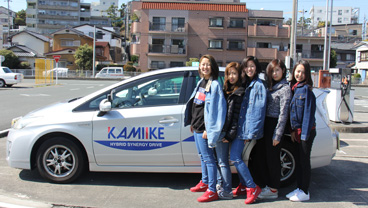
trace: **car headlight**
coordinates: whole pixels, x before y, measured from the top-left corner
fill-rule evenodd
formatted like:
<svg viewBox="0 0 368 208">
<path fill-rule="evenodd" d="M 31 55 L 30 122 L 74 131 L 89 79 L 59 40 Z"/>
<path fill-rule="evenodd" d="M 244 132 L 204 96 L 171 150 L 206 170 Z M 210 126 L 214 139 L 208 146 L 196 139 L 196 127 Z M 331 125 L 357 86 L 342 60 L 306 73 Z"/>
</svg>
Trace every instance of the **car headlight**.
<svg viewBox="0 0 368 208">
<path fill-rule="evenodd" d="M 12 125 L 10 126 L 14 129 L 21 129 L 25 127 L 31 123 L 43 117 L 39 116 L 31 116 L 29 117 L 22 117 L 14 118 L 12 121 Z"/>
</svg>

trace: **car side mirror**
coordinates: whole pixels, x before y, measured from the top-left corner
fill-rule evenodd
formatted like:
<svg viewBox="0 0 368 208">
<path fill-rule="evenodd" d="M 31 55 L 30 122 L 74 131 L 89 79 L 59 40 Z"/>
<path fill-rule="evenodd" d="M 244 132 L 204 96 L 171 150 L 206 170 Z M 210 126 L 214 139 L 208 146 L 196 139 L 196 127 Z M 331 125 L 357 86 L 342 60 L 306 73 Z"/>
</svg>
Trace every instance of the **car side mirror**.
<svg viewBox="0 0 368 208">
<path fill-rule="evenodd" d="M 104 99 L 100 102 L 99 107 L 99 111 L 98 115 L 99 117 L 104 115 L 108 112 L 111 111 L 111 103 L 108 99 Z"/>
</svg>

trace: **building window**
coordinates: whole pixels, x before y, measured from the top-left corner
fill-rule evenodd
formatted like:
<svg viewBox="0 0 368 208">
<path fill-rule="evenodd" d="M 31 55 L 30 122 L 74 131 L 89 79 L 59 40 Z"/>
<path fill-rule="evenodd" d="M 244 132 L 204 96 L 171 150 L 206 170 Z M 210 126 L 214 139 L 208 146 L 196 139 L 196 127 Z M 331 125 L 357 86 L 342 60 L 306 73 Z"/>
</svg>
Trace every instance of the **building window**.
<svg viewBox="0 0 368 208">
<path fill-rule="evenodd" d="M 63 39 L 65 40 L 61 40 L 61 46 L 65 47 L 76 46 L 80 46 L 80 40 L 71 40 L 73 39 L 67 40 L 69 39 Z"/>
<path fill-rule="evenodd" d="M 345 10 L 345 13 L 349 13 L 351 11 L 349 10 Z"/>
<path fill-rule="evenodd" d="M 151 63 L 150 68 L 153 69 L 161 69 L 166 68 L 165 63 L 164 61 L 151 61 Z"/>
<path fill-rule="evenodd" d="M 342 15 L 342 10 L 338 10 L 338 15 Z"/>
<path fill-rule="evenodd" d="M 318 13 L 322 13 L 322 10 L 318 10 Z"/>
<path fill-rule="evenodd" d="M 209 40 L 209 49 L 223 49 L 223 40 Z"/>
<path fill-rule="evenodd" d="M 355 30 L 349 29 L 349 35 L 357 35 L 357 30 Z"/>
<path fill-rule="evenodd" d="M 165 45 L 164 44 L 165 40 L 163 39 L 152 39 L 152 44 L 150 45 L 149 52 L 161 53 L 165 52 L 164 49 Z"/>
<path fill-rule="evenodd" d="M 368 61 L 368 51 L 361 51 L 360 54 L 360 59 L 361 63 L 363 61 Z"/>
<path fill-rule="evenodd" d="M 245 46 L 245 41 L 241 40 L 229 40 L 228 43 L 228 48 L 226 49 L 231 50 L 244 50 Z"/>
<path fill-rule="evenodd" d="M 172 31 L 179 32 L 184 32 L 185 30 L 185 18 L 180 18 L 174 17 L 176 18 L 172 18 Z"/>
<path fill-rule="evenodd" d="M 216 17 L 214 18 L 210 18 L 209 21 L 209 27 L 223 27 L 223 18 L 221 17 Z"/>
<path fill-rule="evenodd" d="M 271 48 L 271 43 L 259 42 L 257 42 L 257 46 L 255 47 L 260 48 Z"/>
<path fill-rule="evenodd" d="M 171 61 L 170 63 L 170 67 L 183 67 L 184 66 L 184 62 L 179 62 Z"/>
<path fill-rule="evenodd" d="M 338 23 L 342 23 L 342 18 L 340 16 L 338 19 Z"/>
<path fill-rule="evenodd" d="M 153 17 L 152 24 L 150 30 L 159 31 L 163 31 L 165 30 L 166 22 L 166 18 L 164 17 Z"/>
<path fill-rule="evenodd" d="M 245 19 L 239 18 L 230 18 L 229 27 L 232 28 L 245 28 L 245 23 L 244 25 Z"/>
<path fill-rule="evenodd" d="M 346 60 L 349 61 L 355 61 L 355 54 L 346 54 Z"/>
</svg>

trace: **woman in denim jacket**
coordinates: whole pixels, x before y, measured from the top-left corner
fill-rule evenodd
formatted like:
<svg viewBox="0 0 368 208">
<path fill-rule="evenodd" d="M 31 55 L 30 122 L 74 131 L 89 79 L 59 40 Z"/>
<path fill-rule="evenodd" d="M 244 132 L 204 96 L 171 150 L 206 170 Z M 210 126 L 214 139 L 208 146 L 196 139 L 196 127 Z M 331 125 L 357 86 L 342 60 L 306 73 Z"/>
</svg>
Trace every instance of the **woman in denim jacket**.
<svg viewBox="0 0 368 208">
<path fill-rule="evenodd" d="M 280 187 L 281 169 L 280 160 L 280 152 L 281 148 L 280 141 L 282 140 L 286 124 L 289 119 L 289 109 L 291 98 L 291 90 L 289 84 L 286 79 L 287 70 L 285 64 L 280 59 L 273 59 L 268 65 L 266 69 L 267 97 L 267 108 L 264 128 L 264 137 L 258 140 L 252 151 L 252 155 L 249 164 L 250 169 L 255 181 L 262 189 L 262 191 L 258 198 L 263 199 L 274 199 L 278 197 L 278 190 Z"/>
<path fill-rule="evenodd" d="M 223 94 L 222 87 L 217 80 L 219 73 L 219 68 L 214 58 L 210 55 L 204 55 L 200 60 L 199 73 L 202 79 L 198 83 L 186 105 L 184 125 L 191 125 L 191 130 L 193 133 L 198 152 L 201 158 L 202 180 L 194 187 L 190 189 L 193 192 L 205 192 L 202 196 L 197 199 L 200 202 L 206 202 L 213 201 L 218 199 L 218 195 L 216 191 L 217 169 L 216 161 L 214 155 L 214 147 L 221 144 L 219 142 L 221 132 L 225 121 L 226 113 L 226 101 Z"/>
<path fill-rule="evenodd" d="M 311 77 L 310 66 L 307 61 L 301 60 L 295 66 L 293 70 L 291 84 L 293 95 L 290 106 L 290 111 L 291 137 L 296 146 L 296 155 L 295 162 L 297 181 L 297 189 L 285 196 L 291 201 L 305 201 L 311 199 L 308 191 L 310 182 L 311 170 L 310 159 L 310 155 L 313 142 L 316 135 L 315 124 L 316 98 L 312 90 L 313 86 L 313 82 Z"/>
<path fill-rule="evenodd" d="M 237 133 L 237 138 L 232 143 L 230 154 L 230 159 L 236 167 L 240 180 L 240 184 L 233 192 L 234 195 L 238 195 L 247 194 L 247 199 L 245 200 L 245 204 L 253 203 L 261 192 L 259 186 L 255 184 L 247 166 L 243 161 L 242 154 L 246 142 L 248 142 L 253 139 L 258 139 L 263 137 L 263 132 L 266 109 L 266 102 L 267 94 L 265 86 L 258 76 L 261 71 L 261 68 L 257 58 L 250 56 L 246 57 L 241 64 L 244 87 L 246 88 L 241 107 Z"/>
</svg>

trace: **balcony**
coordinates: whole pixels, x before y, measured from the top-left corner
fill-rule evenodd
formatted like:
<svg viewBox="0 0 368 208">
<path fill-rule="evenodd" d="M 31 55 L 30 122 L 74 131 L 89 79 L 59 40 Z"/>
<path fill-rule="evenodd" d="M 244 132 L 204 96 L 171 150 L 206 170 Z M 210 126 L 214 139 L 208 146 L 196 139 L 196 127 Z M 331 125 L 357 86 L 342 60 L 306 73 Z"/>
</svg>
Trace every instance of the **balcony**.
<svg viewBox="0 0 368 208">
<path fill-rule="evenodd" d="M 150 22 L 149 25 L 149 29 L 150 33 L 160 33 L 164 32 L 164 33 L 183 34 L 187 34 L 188 32 L 188 25 L 187 23 L 183 24 L 174 24 L 169 22 L 163 24 Z"/>
<path fill-rule="evenodd" d="M 275 48 L 247 48 L 247 55 L 250 56 L 254 56 L 258 58 L 260 60 L 269 60 L 276 59 L 285 60 L 285 57 L 288 55 L 289 51 L 279 51 Z"/>
<path fill-rule="evenodd" d="M 54 10 L 55 8 L 55 7 L 60 10 L 78 11 L 79 11 L 79 7 L 66 6 L 60 5 L 38 5 L 38 9 L 41 10 Z"/>
<path fill-rule="evenodd" d="M 261 36 L 266 37 L 274 37 L 289 38 L 289 29 L 287 28 L 280 28 L 277 26 L 273 26 L 255 25 L 249 25 L 248 28 L 248 36 L 253 37 L 257 37 Z"/>
<path fill-rule="evenodd" d="M 58 19 L 67 20 L 77 20 L 78 22 L 78 16 L 62 15 L 58 14 L 54 15 L 50 14 L 38 14 L 38 18 L 41 19 L 51 19 L 60 20 Z"/>
<path fill-rule="evenodd" d="M 301 58 L 308 59 L 319 59 L 323 60 L 323 53 L 325 52 L 321 51 L 307 50 L 303 50 L 303 52 L 301 53 L 298 53 L 298 57 L 299 55 L 300 54 L 301 54 Z"/>
<path fill-rule="evenodd" d="M 149 55 L 173 55 L 177 54 L 179 56 L 186 56 L 186 46 L 180 46 L 180 47 L 177 45 L 172 45 L 154 44 L 150 44 L 149 47 Z"/>
</svg>

